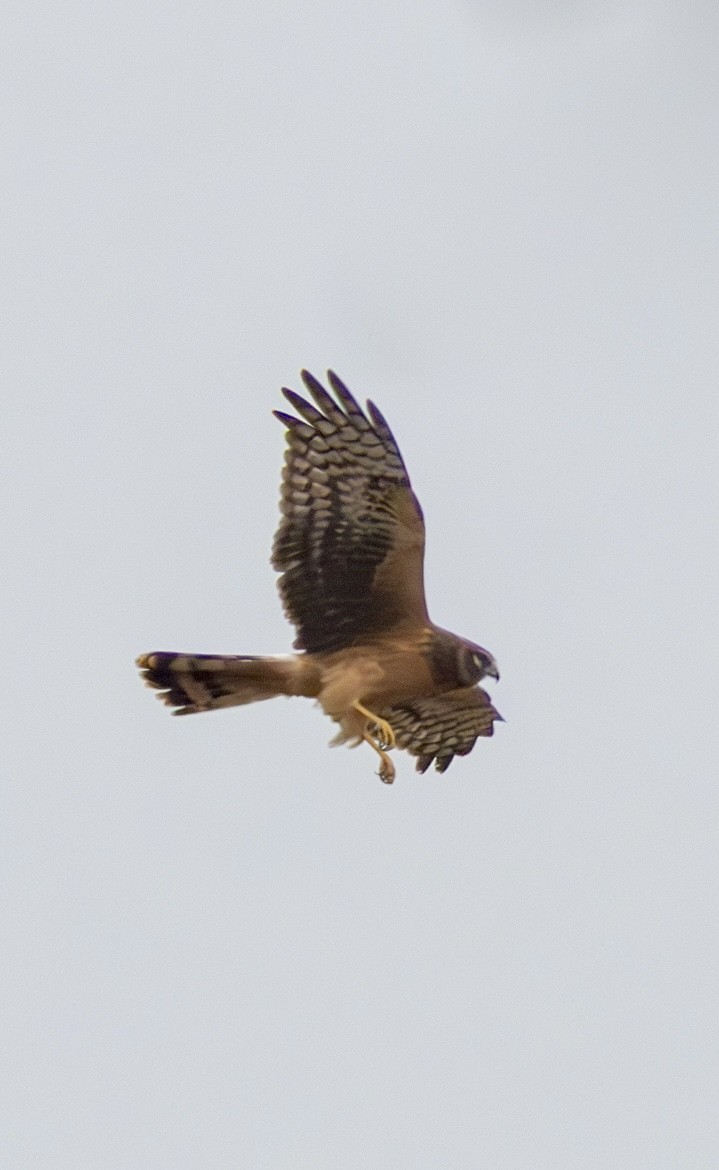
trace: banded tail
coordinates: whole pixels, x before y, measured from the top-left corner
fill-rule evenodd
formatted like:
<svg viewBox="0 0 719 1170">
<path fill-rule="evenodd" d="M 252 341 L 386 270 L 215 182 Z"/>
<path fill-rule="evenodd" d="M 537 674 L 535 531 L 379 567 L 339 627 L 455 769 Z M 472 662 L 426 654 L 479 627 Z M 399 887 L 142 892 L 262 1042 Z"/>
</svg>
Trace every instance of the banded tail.
<svg viewBox="0 0 719 1170">
<path fill-rule="evenodd" d="M 319 692 L 319 672 L 300 656 L 280 657 L 190 655 L 167 652 L 156 652 L 139 656 L 136 661 L 146 684 L 160 692 L 157 697 L 173 710 L 175 716 L 242 705 L 283 695 L 300 695 L 314 698 Z"/>
</svg>

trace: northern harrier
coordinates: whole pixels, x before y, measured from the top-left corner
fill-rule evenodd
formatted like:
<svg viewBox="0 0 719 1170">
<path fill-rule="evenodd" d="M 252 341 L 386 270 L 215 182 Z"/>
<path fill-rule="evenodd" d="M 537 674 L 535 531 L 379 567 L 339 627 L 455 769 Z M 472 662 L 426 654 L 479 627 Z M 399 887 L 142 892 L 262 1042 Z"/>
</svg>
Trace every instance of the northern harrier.
<svg viewBox="0 0 719 1170">
<path fill-rule="evenodd" d="M 478 738 L 493 735 L 493 723 L 502 719 L 478 684 L 485 676 L 499 679 L 496 661 L 485 649 L 433 625 L 428 614 L 423 586 L 424 521 L 397 445 L 381 412 L 369 401 L 366 414 L 340 379 L 330 371 L 328 377 L 334 399 L 307 370 L 301 376 L 317 407 L 287 388 L 282 393 L 300 417 L 274 411 L 286 428 L 287 447 L 282 480 L 281 519 L 271 555 L 285 612 L 296 628 L 295 654 L 284 657 L 219 656 L 153 652 L 136 660 L 147 683 L 161 692 L 158 697 L 179 715 L 235 706 L 282 695 L 314 698 L 340 728 L 334 743 L 368 743 L 380 758 L 379 777 L 392 784 L 396 771 L 387 751 L 397 746 L 417 757 L 416 769 L 423 773 L 434 760 L 436 771 L 444 772 L 454 757 L 469 754 Z"/>
</svg>

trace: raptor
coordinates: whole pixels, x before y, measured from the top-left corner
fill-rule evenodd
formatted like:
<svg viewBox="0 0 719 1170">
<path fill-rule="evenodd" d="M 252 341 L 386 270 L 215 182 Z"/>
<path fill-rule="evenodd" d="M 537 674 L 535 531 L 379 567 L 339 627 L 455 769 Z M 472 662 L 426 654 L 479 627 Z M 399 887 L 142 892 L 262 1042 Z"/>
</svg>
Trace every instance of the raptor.
<svg viewBox="0 0 719 1170">
<path fill-rule="evenodd" d="M 468 755 L 479 737 L 492 736 L 495 722 L 503 720 L 479 684 L 484 678 L 500 679 L 495 658 L 484 648 L 434 625 L 429 618 L 423 580 L 425 533 L 423 515 L 396 442 L 384 417 L 371 401 L 364 410 L 337 375 L 328 370 L 330 393 L 308 371 L 300 374 L 312 403 L 288 388 L 282 391 L 295 413 L 273 412 L 286 428 L 286 450 L 281 493 L 281 518 L 271 555 L 285 614 L 296 629 L 295 654 L 279 657 L 151 652 L 136 659 L 145 681 L 178 716 L 236 706 L 284 695 L 312 698 L 339 727 L 334 743 L 368 744 L 379 758 L 379 778 L 391 785 L 396 771 L 389 752 L 396 747 L 416 756 L 416 769 L 423 774 L 432 763 L 442 773 L 456 756 Z"/>
</svg>

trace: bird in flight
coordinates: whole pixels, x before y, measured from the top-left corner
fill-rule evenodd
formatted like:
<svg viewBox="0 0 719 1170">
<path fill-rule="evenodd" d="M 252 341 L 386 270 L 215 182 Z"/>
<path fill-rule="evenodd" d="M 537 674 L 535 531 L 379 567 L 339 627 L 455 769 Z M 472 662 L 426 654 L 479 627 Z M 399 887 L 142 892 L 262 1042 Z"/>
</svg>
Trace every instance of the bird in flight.
<svg viewBox="0 0 719 1170">
<path fill-rule="evenodd" d="M 425 532 L 422 512 L 397 445 L 385 419 L 372 401 L 364 411 L 337 375 L 327 371 L 334 398 L 308 370 L 300 374 L 314 405 L 289 388 L 282 391 L 296 414 L 273 412 L 286 428 L 286 450 L 281 493 L 281 520 L 273 542 L 272 561 L 285 614 L 296 629 L 295 654 L 281 657 L 201 655 L 154 651 L 136 659 L 145 681 L 176 716 L 236 706 L 284 695 L 312 698 L 340 727 L 333 743 L 368 744 L 378 756 L 380 780 L 391 785 L 396 775 L 389 751 L 399 747 L 417 758 L 416 769 L 423 774 L 433 761 L 437 772 L 444 772 L 455 756 L 468 755 L 478 738 L 492 736 L 495 722 L 503 720 L 479 684 L 485 677 L 500 679 L 494 656 L 480 646 L 434 625 L 429 618 L 423 584 Z"/>
</svg>

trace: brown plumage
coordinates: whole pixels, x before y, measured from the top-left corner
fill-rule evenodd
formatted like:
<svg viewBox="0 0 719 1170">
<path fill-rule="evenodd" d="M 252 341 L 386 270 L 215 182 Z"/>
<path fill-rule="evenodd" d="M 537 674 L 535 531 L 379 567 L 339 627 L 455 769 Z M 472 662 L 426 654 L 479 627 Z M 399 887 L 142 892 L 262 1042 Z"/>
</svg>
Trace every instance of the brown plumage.
<svg viewBox="0 0 719 1170">
<path fill-rule="evenodd" d="M 380 411 L 369 401 L 366 414 L 337 375 L 327 372 L 334 399 L 307 370 L 301 376 L 316 406 L 286 388 L 283 393 L 297 415 L 274 412 L 287 429 L 287 448 L 282 479 L 281 518 L 271 554 L 285 613 L 296 628 L 295 655 L 279 658 L 151 653 L 137 659 L 146 682 L 161 692 L 158 697 L 180 715 L 233 706 L 284 695 L 312 697 L 340 727 L 335 742 L 368 743 L 380 756 L 380 778 L 391 784 L 396 773 L 387 751 L 395 745 L 418 757 L 417 770 L 423 773 L 434 759 L 436 771 L 444 772 L 455 755 L 468 755 L 478 737 L 493 735 L 493 723 L 502 719 L 478 684 L 484 676 L 499 677 L 495 661 L 486 650 L 433 625 L 427 611 L 423 585 L 424 521 L 397 444 Z"/>
</svg>

